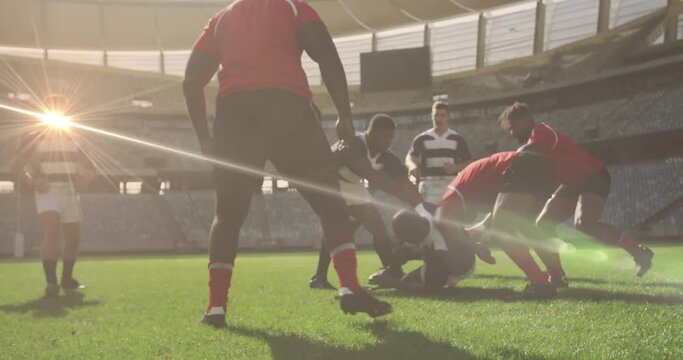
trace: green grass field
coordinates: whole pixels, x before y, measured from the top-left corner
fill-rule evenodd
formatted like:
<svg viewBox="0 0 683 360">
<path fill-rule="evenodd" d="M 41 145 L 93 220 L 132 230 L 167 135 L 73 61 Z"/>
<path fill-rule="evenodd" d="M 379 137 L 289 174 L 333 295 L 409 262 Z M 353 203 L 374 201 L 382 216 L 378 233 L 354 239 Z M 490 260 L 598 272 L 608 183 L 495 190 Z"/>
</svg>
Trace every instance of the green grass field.
<svg viewBox="0 0 683 360">
<path fill-rule="evenodd" d="M 238 257 L 231 295 L 227 329 L 216 330 L 197 323 L 205 304 L 206 291 L 206 258 L 202 256 L 140 256 L 83 258 L 76 267 L 77 278 L 89 287 L 80 295 L 71 295 L 49 300 L 42 299 L 43 277 L 39 261 L 0 260 L 0 358 L 5 359 L 129 359 L 133 358 L 208 359 L 437 359 L 500 358 L 553 359 L 584 358 L 683 359 L 683 246 L 656 246 L 655 267 L 642 279 L 635 278 L 631 259 L 617 249 L 583 248 L 564 257 L 572 285 L 556 299 L 547 301 L 514 301 L 514 296 L 525 284 L 520 272 L 500 253 L 496 253 L 499 263 L 493 267 L 479 262 L 475 277 L 461 283 L 461 288 L 449 289 L 434 297 L 413 297 L 387 289 L 377 293 L 392 303 L 395 312 L 378 321 L 363 315 L 342 315 L 332 291 L 308 290 L 307 280 L 314 268 L 316 255 L 312 253 L 260 254 L 243 254 Z M 364 252 L 359 255 L 359 274 L 364 279 L 378 268 L 378 259 L 373 253 Z"/>
</svg>

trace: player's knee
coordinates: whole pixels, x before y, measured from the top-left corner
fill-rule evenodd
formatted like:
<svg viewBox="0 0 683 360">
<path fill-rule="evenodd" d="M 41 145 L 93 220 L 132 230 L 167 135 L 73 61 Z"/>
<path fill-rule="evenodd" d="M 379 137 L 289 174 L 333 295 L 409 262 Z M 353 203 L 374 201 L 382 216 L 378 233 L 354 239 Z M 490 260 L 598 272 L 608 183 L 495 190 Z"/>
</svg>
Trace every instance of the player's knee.
<svg viewBox="0 0 683 360">
<path fill-rule="evenodd" d="M 214 217 L 212 224 L 213 228 L 219 227 L 229 229 L 239 229 L 243 223 L 244 217 L 237 214 L 232 214 L 229 212 L 217 212 Z"/>
</svg>

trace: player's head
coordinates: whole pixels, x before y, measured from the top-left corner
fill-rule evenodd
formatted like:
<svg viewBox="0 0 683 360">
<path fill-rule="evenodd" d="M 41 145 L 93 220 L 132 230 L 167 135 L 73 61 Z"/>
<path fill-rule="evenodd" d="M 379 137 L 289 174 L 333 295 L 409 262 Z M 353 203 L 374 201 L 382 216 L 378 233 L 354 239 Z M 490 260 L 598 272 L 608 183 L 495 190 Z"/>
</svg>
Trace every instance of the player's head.
<svg viewBox="0 0 683 360">
<path fill-rule="evenodd" d="M 448 104 L 442 101 L 437 101 L 433 103 L 431 115 L 434 127 L 437 130 L 443 131 L 448 128 L 449 114 L 449 108 Z"/>
<path fill-rule="evenodd" d="M 50 94 L 43 98 L 44 111 L 47 112 L 62 114 L 67 113 L 71 110 L 71 105 L 65 95 L 54 93 Z"/>
<path fill-rule="evenodd" d="M 501 113 L 499 120 L 503 129 L 507 131 L 520 143 L 526 143 L 528 140 L 535 125 L 535 121 L 527 104 L 519 102 L 515 102 Z"/>
<path fill-rule="evenodd" d="M 383 114 L 378 114 L 373 116 L 369 123 L 367 132 L 368 136 L 368 146 L 372 147 L 373 150 L 381 152 L 387 150 L 390 146 L 393 140 L 396 126 L 393 120 L 389 115 Z"/>
<path fill-rule="evenodd" d="M 395 214 L 392 221 L 392 228 L 394 233 L 400 242 L 407 243 L 418 244 L 428 236 L 430 231 L 430 225 L 428 220 L 420 215 L 412 209 L 403 209 Z"/>
</svg>

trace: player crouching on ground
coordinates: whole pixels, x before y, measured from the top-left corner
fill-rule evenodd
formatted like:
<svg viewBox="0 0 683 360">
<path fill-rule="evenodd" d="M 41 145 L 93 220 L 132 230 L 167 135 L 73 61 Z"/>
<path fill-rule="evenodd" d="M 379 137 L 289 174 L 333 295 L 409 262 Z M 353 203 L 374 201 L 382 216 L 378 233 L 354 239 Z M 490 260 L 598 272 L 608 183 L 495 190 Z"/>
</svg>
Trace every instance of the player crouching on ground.
<svg viewBox="0 0 683 360">
<path fill-rule="evenodd" d="M 411 209 L 405 209 L 398 212 L 394 217 L 392 223 L 393 230 L 402 245 L 396 251 L 394 256 L 401 264 L 414 259 L 422 259 L 424 263 L 420 267 L 404 276 L 399 280 L 384 276 L 375 276 L 373 284 L 381 288 L 396 288 L 415 293 L 435 293 L 445 286 L 456 286 L 458 282 L 470 276 L 475 269 L 476 255 L 484 261 L 493 264 L 495 260 L 486 246 L 474 242 L 465 234 L 457 238 L 442 236 L 441 232 L 426 218 Z M 432 214 L 436 209 L 436 205 L 429 204 L 426 208 Z"/>
<path fill-rule="evenodd" d="M 557 290 L 551 283 L 548 275 L 541 270 L 529 251 L 529 241 L 523 236 L 517 236 L 520 232 L 532 237 L 533 221 L 541 206 L 551 193 L 555 185 L 555 175 L 553 166 L 549 159 L 541 154 L 528 151 L 519 152 L 501 152 L 473 162 L 460 172 L 452 182 L 440 203 L 435 215 L 437 227 L 446 239 L 460 240 L 461 244 L 474 250 L 472 241 L 462 241 L 469 236 L 461 224 L 470 220 L 479 212 L 487 213 L 492 211 L 491 224 L 489 230 L 491 237 L 525 274 L 529 282 L 522 295 L 531 298 L 542 298 L 554 296 Z M 546 255 L 554 250 L 536 246 L 535 251 L 545 263 Z"/>
<path fill-rule="evenodd" d="M 371 187 L 384 191 L 413 206 L 421 206 L 423 200 L 417 189 L 409 180 L 407 170 L 396 155 L 391 152 L 390 147 L 393 140 L 396 126 L 392 118 L 385 114 L 378 114 L 371 119 L 366 132 L 357 135 L 351 144 L 340 142 L 335 143 L 332 148 L 338 168 L 340 191 L 356 224 L 363 226 L 373 235 L 373 245 L 382 263 L 383 269 L 378 273 L 399 280 L 404 275 L 401 267 L 392 254 L 392 243 L 379 211 L 363 181 L 367 180 Z M 322 246 L 319 257 L 317 272 L 308 283 L 311 288 L 333 288 L 327 280 L 327 270 L 330 263 L 330 255 L 326 246 Z"/>
</svg>

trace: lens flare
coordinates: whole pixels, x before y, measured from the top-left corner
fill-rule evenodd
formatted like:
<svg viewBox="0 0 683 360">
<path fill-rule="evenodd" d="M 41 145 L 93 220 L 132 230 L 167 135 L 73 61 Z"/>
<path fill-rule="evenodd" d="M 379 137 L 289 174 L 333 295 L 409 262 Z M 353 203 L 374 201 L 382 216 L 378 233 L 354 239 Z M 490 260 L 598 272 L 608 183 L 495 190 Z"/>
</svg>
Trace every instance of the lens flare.
<svg viewBox="0 0 683 360">
<path fill-rule="evenodd" d="M 40 117 L 43 124 L 49 127 L 60 130 L 66 130 L 70 128 L 72 124 L 72 119 L 57 112 L 47 112 Z"/>
</svg>

